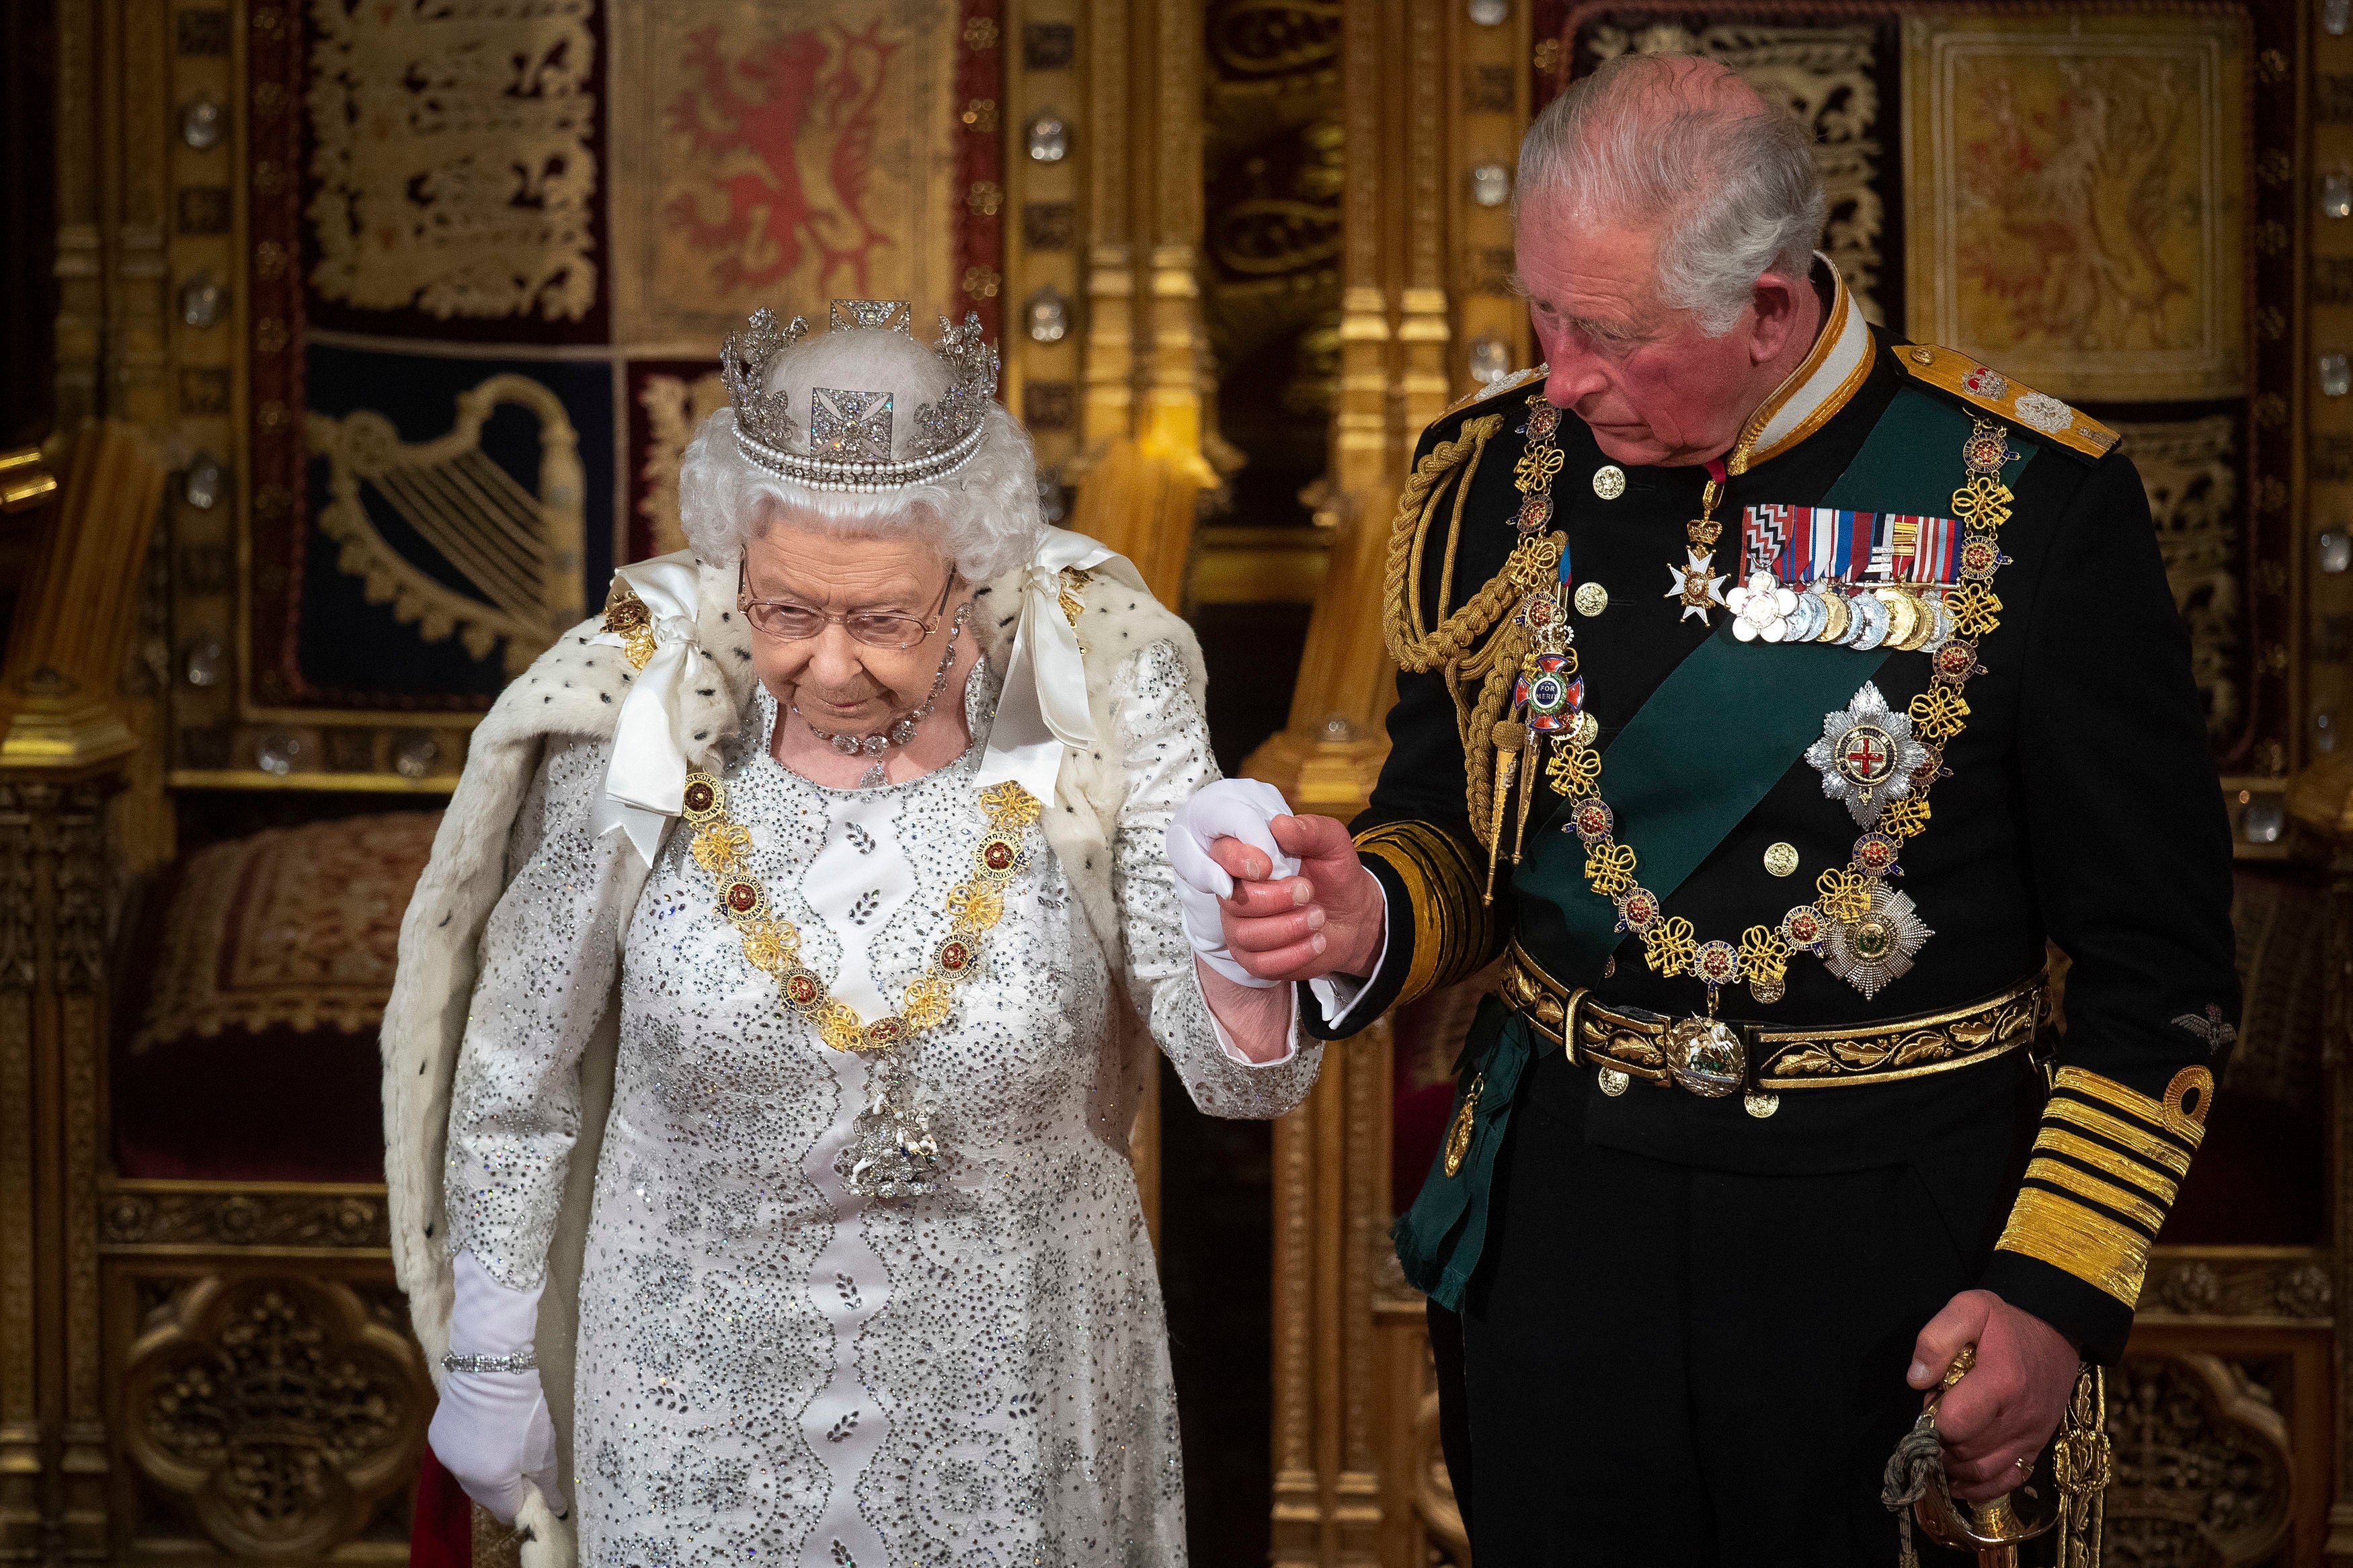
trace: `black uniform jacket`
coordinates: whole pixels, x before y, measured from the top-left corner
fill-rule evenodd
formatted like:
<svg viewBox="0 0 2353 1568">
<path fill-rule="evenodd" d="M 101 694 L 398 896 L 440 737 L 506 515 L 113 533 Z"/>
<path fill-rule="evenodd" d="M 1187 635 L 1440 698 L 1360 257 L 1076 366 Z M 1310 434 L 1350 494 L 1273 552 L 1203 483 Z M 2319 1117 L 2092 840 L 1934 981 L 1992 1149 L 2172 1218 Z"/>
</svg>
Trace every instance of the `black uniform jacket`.
<svg viewBox="0 0 2353 1568">
<path fill-rule="evenodd" d="M 1947 745 L 1927 827 L 1904 843 L 1899 880 L 1932 933 L 1908 972 L 1869 999 L 1809 955 L 1792 955 L 1786 998 L 1767 1009 L 1736 986 L 1722 994 L 1723 1015 L 1778 1026 L 1860 1024 L 1960 1006 L 2042 970 L 2048 938 L 2069 956 L 2058 1074 L 2022 1183 L 1982 1180 L 1989 1160 L 2015 1172 L 2021 1097 L 2031 1117 L 2048 1082 L 2024 1052 L 1936 1076 L 1783 1094 L 1775 1115 L 1650 1085 L 1589 1104 L 1588 1140 L 1677 1163 L 1742 1173 L 1823 1173 L 1912 1161 L 1928 1180 L 1961 1168 L 2008 1217 L 1983 1283 L 2107 1360 L 2120 1352 L 2153 1239 L 2201 1130 L 2204 1093 L 2237 1015 L 2228 827 L 2190 671 L 2187 636 L 2166 584 L 2142 483 L 2108 433 L 2083 420 L 2057 439 L 2018 418 L 2021 387 L 1978 369 L 1983 398 L 1960 386 L 1960 355 L 1921 353 L 1877 332 L 1820 426 L 1728 480 L 1715 569 L 1738 583 L 1741 509 L 1754 503 L 1820 504 L 1902 389 L 1918 386 L 1974 418 L 1999 420 L 2014 450 L 2031 453 L 2000 537 L 2000 626 L 1981 641 L 1966 730 Z M 1437 673 L 1402 675 L 1388 727 L 1393 747 L 1356 835 L 1389 901 L 1388 949 L 1368 989 L 1335 1021 L 1301 988 L 1307 1026 L 1328 1038 L 1355 1032 L 1390 1006 L 1477 972 L 1514 936 L 1544 965 L 1548 907 L 1501 880 L 1492 908 L 1479 902 L 1488 857 L 1466 818 L 1465 761 L 1455 701 Z M 1623 467 L 1623 494 L 1603 500 L 1593 479 L 1609 460 L 1578 418 L 1562 415 L 1552 525 L 1567 532 L 1576 582 L 1607 588 L 1606 609 L 1571 617 L 1608 798 L 1609 742 L 1708 631 L 1666 596 L 1702 499 L 1702 468 Z M 1821 871 L 1846 865 L 1859 828 L 1800 758 L 1663 905 L 1727 941 L 1809 900 Z M 1455 410 L 1423 433 L 1417 459 L 1484 414 L 1505 420 L 1475 472 L 1445 602 L 1440 525 L 1419 562 L 1426 618 L 1453 609 L 1500 573 L 1516 539 L 1514 475 L 1535 374 Z M 1604 1003 L 1686 1017 L 1705 1005 L 1696 980 L 1654 976 L 1630 933 L 1603 973 L 1552 973 Z M 1894 653 L 1873 678 L 1897 713 L 1931 682 L 1927 653 Z M 1558 796 L 1546 793 L 1527 837 L 1565 830 Z M 1795 874 L 1773 875 L 1766 852 L 1779 844 L 1798 851 Z M 1708 746 L 1712 715 L 1690 713 L 1688 746 Z M 1791 1224 L 1841 1224 L 1841 1215 L 1791 1215 Z"/>
</svg>

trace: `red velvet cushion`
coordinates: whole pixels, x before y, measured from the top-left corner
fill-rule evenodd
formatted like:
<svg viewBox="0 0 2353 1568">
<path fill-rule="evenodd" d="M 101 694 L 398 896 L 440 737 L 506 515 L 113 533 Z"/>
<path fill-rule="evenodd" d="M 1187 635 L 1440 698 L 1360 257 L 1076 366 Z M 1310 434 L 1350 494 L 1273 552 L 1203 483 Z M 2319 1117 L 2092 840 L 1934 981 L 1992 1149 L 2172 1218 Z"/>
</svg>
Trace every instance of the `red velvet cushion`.
<svg viewBox="0 0 2353 1568">
<path fill-rule="evenodd" d="M 169 870 L 136 925 L 118 999 L 111 1092 L 116 1167 L 125 1177 L 381 1182 L 383 1143 L 377 1036 L 394 971 L 399 921 L 427 857 L 439 814 L 409 810 L 270 830 L 193 853 Z"/>
</svg>

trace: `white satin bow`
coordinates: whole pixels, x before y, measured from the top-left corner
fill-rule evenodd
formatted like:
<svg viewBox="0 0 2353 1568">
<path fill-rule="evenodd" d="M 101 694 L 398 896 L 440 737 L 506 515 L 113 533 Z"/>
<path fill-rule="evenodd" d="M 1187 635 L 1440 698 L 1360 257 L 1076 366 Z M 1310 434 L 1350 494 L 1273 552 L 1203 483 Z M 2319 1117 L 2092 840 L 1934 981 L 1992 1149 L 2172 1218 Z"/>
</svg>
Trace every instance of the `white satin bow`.
<svg viewBox="0 0 2353 1568">
<path fill-rule="evenodd" d="M 1087 696 L 1085 669 L 1077 631 L 1061 609 L 1062 571 L 1075 569 L 1109 576 L 1141 594 L 1146 590 L 1139 573 L 1127 559 L 1083 534 L 1047 526 L 1033 561 L 1021 570 L 1019 619 L 994 725 L 976 783 L 980 788 L 1011 778 L 1042 804 L 1050 804 L 1064 747 L 1090 750 L 1099 740 Z"/>
<path fill-rule="evenodd" d="M 621 830 L 648 866 L 651 866 L 668 821 L 681 815 L 688 763 L 681 735 L 687 669 L 698 647 L 699 571 L 691 558 L 662 558 L 617 568 L 617 574 L 648 607 L 656 645 L 650 658 L 636 675 L 617 718 L 605 780 L 591 819 L 596 837 Z M 592 645 L 624 647 L 620 635 L 606 630 L 590 638 Z"/>
</svg>

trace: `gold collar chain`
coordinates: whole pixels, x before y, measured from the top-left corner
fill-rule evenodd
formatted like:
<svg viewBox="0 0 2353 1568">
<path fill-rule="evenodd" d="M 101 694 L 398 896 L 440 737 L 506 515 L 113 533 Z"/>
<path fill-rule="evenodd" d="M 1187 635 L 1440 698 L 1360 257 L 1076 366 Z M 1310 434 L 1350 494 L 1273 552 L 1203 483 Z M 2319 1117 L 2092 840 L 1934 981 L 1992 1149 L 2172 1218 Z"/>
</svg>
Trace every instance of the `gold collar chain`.
<svg viewBox="0 0 2353 1568">
<path fill-rule="evenodd" d="M 1997 537 L 2015 499 L 2000 474 L 2010 455 L 2001 426 L 1978 418 L 1962 450 L 1967 477 L 1951 501 L 1967 531 L 1958 568 L 1960 581 L 1945 601 L 1954 621 L 1954 636 L 1931 655 L 1932 682 L 1906 709 L 1914 732 L 1926 742 L 1926 758 L 1913 772 L 1907 795 L 1880 797 L 1879 808 L 1854 846 L 1849 865 L 1821 873 L 1814 902 L 1791 908 L 1776 926 L 1751 925 L 1736 945 L 1721 939 L 1700 942 L 1687 918 L 1663 915 L 1659 898 L 1638 882 L 1636 851 L 1614 839 L 1615 813 L 1599 794 L 1601 758 L 1591 747 L 1573 743 L 1556 750 L 1544 768 L 1548 784 L 1568 800 L 1568 824 L 1588 849 L 1582 873 L 1588 888 L 1617 905 L 1620 930 L 1641 935 L 1647 966 L 1662 976 L 1694 975 L 1705 984 L 1711 1017 L 1721 988 L 1745 980 L 1755 1001 L 1769 1005 L 1785 995 L 1787 963 L 1795 950 L 1812 953 L 1868 996 L 1910 967 L 1910 954 L 1927 935 L 1907 896 L 1888 888 L 1902 843 L 1924 831 L 1930 818 L 1928 791 L 1941 773 L 1944 752 L 1964 730 L 1970 710 L 1962 690 L 1978 668 L 1978 644 L 1998 627 L 2002 604 L 1991 588 L 1994 573 L 2007 562 Z"/>
<path fill-rule="evenodd" d="M 1003 915 L 1005 888 L 1030 867 L 1027 831 L 1041 814 L 1038 801 L 1017 782 L 1008 780 L 978 792 L 987 824 L 973 851 L 973 870 L 945 898 L 950 930 L 934 947 L 924 974 L 905 986 L 898 1010 L 870 1022 L 831 994 L 827 982 L 801 962 L 799 928 L 773 912 L 766 894 L 747 866 L 750 831 L 725 815 L 726 785 L 717 777 L 696 770 L 687 774 L 683 815 L 696 827 L 690 849 L 696 863 L 714 878 L 719 910 L 737 931 L 746 963 L 777 979 L 784 1003 L 816 1025 L 825 1044 L 837 1050 L 859 1053 L 884 1052 L 948 1017 L 953 987 L 978 970 L 987 935 Z"/>
</svg>

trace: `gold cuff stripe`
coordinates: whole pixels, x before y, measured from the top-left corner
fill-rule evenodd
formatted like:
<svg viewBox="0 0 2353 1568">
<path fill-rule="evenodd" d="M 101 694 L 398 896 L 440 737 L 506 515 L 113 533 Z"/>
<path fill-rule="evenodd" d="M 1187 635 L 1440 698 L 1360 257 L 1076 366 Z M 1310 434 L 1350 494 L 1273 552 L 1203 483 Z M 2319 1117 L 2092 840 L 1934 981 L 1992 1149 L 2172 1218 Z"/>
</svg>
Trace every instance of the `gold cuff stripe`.
<svg viewBox="0 0 2353 1568">
<path fill-rule="evenodd" d="M 2044 1125 L 2033 1144 L 2036 1152 L 2062 1155 L 2113 1181 L 2126 1185 L 2163 1210 L 2169 1210 L 2179 1190 L 2174 1179 L 2113 1148 L 2059 1127 Z"/>
<path fill-rule="evenodd" d="M 2152 1243 L 2165 1218 L 2165 1210 L 2140 1194 L 2044 1154 L 2032 1159 L 2026 1173 L 2026 1181 L 2045 1184 L 2105 1208 L 2145 1233 L 2144 1241 Z"/>
<path fill-rule="evenodd" d="M 2128 1308 L 2135 1306 L 2144 1283 L 2149 1246 L 2148 1238 L 2109 1217 L 2040 1187 L 2022 1187 L 1997 1248 L 2039 1259 L 2109 1294 Z"/>
<path fill-rule="evenodd" d="M 1374 856 L 1390 868 L 1403 884 L 1412 909 L 1412 952 L 1404 984 L 1393 1005 L 1400 1005 L 1469 974 L 1483 961 L 1491 945 L 1492 916 L 1480 900 L 1478 885 L 1461 847 L 1443 831 L 1427 823 L 1409 820 L 1379 825 L 1357 838 L 1359 851 Z"/>
<path fill-rule="evenodd" d="M 2054 1091 L 2074 1093 L 2179 1141 L 2193 1152 L 2202 1140 L 2202 1103 L 2198 1118 L 2168 1107 L 2116 1081 L 2075 1067 L 2063 1067 L 2055 1076 Z"/>
<path fill-rule="evenodd" d="M 2177 1178 L 2187 1174 L 2191 1154 L 2170 1139 L 2154 1134 L 2138 1123 L 2127 1121 L 2085 1101 L 2056 1096 L 2046 1103 L 2042 1121 L 2047 1124 L 2054 1121 L 2069 1123 L 2130 1152 L 2147 1164 L 2163 1168 Z"/>
</svg>

